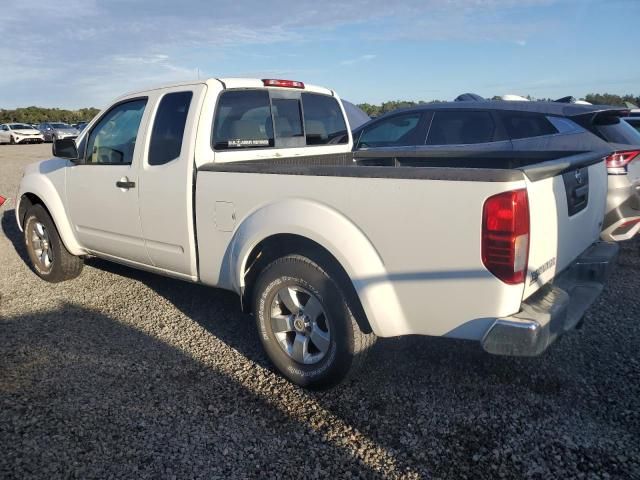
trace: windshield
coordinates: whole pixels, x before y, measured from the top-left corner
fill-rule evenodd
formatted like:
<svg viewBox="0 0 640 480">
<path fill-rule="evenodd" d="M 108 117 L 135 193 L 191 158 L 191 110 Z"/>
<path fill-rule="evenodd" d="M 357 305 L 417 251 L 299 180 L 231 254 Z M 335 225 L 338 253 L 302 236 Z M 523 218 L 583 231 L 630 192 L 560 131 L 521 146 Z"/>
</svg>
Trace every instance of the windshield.
<svg viewBox="0 0 640 480">
<path fill-rule="evenodd" d="M 32 130 L 33 128 L 32 126 L 24 124 L 9 124 L 10 129 L 14 130 L 18 130 L 25 129 Z"/>
<path fill-rule="evenodd" d="M 603 125 L 597 125 L 596 127 L 601 136 L 611 143 L 618 143 L 628 145 L 640 145 L 640 133 L 628 123 L 617 118 L 617 122 L 613 122 Z"/>
<path fill-rule="evenodd" d="M 52 128 L 61 129 L 65 129 L 72 128 L 71 126 L 63 123 L 52 123 L 51 126 Z"/>
</svg>

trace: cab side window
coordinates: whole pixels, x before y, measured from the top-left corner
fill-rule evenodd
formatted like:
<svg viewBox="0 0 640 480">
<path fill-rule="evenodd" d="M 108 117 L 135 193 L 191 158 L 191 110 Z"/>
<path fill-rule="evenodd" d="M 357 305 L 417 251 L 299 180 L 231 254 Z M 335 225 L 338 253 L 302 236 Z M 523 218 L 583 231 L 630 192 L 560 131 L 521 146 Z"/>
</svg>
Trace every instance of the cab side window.
<svg viewBox="0 0 640 480">
<path fill-rule="evenodd" d="M 89 164 L 120 165 L 128 165 L 132 163 L 134 150 L 140 124 L 147 101 L 146 99 L 138 99 L 118 104 L 105 114 L 92 130 L 88 138 L 85 163 Z"/>
<path fill-rule="evenodd" d="M 364 129 L 360 136 L 358 143 L 357 148 L 404 146 L 408 146 L 424 144 L 425 132 L 421 132 L 419 127 L 421 123 L 422 112 L 413 112 L 405 114 L 396 115 L 386 119 L 382 119 L 375 123 Z"/>
<path fill-rule="evenodd" d="M 190 91 L 186 92 L 178 92 L 166 94 L 162 99 L 158 107 L 151 136 L 148 158 L 148 164 L 153 166 L 162 165 L 180 157 L 183 139 L 189 108 L 193 94 Z"/>
</svg>

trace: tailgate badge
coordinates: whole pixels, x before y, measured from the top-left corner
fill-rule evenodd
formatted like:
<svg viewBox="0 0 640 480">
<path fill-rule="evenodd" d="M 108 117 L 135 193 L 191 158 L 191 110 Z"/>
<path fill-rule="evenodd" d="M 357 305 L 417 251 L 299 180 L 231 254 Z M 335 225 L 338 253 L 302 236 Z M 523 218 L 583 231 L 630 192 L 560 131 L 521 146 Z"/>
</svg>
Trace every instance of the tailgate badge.
<svg viewBox="0 0 640 480">
<path fill-rule="evenodd" d="M 548 270 L 556 265 L 556 257 L 553 257 L 537 269 L 531 272 L 531 279 L 529 285 L 530 286 L 536 283 L 541 275 Z"/>
</svg>

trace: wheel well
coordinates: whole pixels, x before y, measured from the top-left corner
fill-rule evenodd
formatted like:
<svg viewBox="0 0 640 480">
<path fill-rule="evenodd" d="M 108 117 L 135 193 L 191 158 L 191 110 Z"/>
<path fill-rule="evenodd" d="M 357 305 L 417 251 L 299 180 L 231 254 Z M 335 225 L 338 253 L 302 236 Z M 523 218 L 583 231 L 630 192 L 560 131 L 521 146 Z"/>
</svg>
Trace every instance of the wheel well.
<svg viewBox="0 0 640 480">
<path fill-rule="evenodd" d="M 24 229 L 24 221 L 26 214 L 30 207 L 34 205 L 39 204 L 50 214 L 49 210 L 41 199 L 36 195 L 32 193 L 26 193 L 22 195 L 20 202 L 18 214 L 20 221 L 20 226 Z"/>
<path fill-rule="evenodd" d="M 270 263 L 279 258 L 291 254 L 300 254 L 312 260 L 326 271 L 338 284 L 341 289 L 359 327 L 363 333 L 372 333 L 371 327 L 350 277 L 339 262 L 329 251 L 319 244 L 305 237 L 292 234 L 278 234 L 269 237 L 258 243 L 250 252 L 244 268 L 244 287 L 241 294 L 242 308 L 245 313 L 251 313 L 252 308 L 253 288 L 259 275 Z"/>
</svg>

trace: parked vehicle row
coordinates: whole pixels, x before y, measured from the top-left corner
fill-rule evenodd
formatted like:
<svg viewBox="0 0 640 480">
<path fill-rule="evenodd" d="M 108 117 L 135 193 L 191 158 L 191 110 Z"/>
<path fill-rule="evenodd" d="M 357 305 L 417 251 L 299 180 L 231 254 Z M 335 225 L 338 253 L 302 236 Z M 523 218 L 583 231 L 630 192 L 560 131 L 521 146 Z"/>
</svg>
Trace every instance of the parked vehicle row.
<svg viewBox="0 0 640 480">
<path fill-rule="evenodd" d="M 87 122 L 81 122 L 75 125 L 71 125 L 61 122 L 45 122 L 35 125 L 23 123 L 12 123 L 0 124 L 0 143 L 18 144 L 31 143 L 53 142 L 56 140 L 66 138 L 75 138 L 87 124 Z"/>
<path fill-rule="evenodd" d="M 613 151 L 612 145 L 577 121 L 582 114 L 591 119 L 610 109 L 587 106 L 496 103 L 492 106 L 450 104 L 395 113 L 366 124 L 352 133 L 341 100 L 334 91 L 289 80 L 211 79 L 124 95 L 102 112 L 76 138 L 57 139 L 53 146 L 55 158 L 27 167 L 18 192 L 16 214 L 35 273 L 48 282 L 69 280 L 80 274 L 85 256 L 95 256 L 165 275 L 237 292 L 244 310 L 253 314 L 262 344 L 276 368 L 289 380 L 305 387 L 325 387 L 337 383 L 361 362 L 376 338 L 415 334 L 465 339 L 479 342 L 488 353 L 508 355 L 538 355 L 560 335 L 576 326 L 600 292 L 617 254 L 617 245 L 600 241 L 608 190 L 605 160 Z"/>
<path fill-rule="evenodd" d="M 5 124 L 0 124 L 0 144 L 12 144 L 35 143 L 40 143 L 44 142 L 44 137 L 41 132 L 31 126 L 31 125 L 19 123 L 9 123 Z"/>
</svg>

